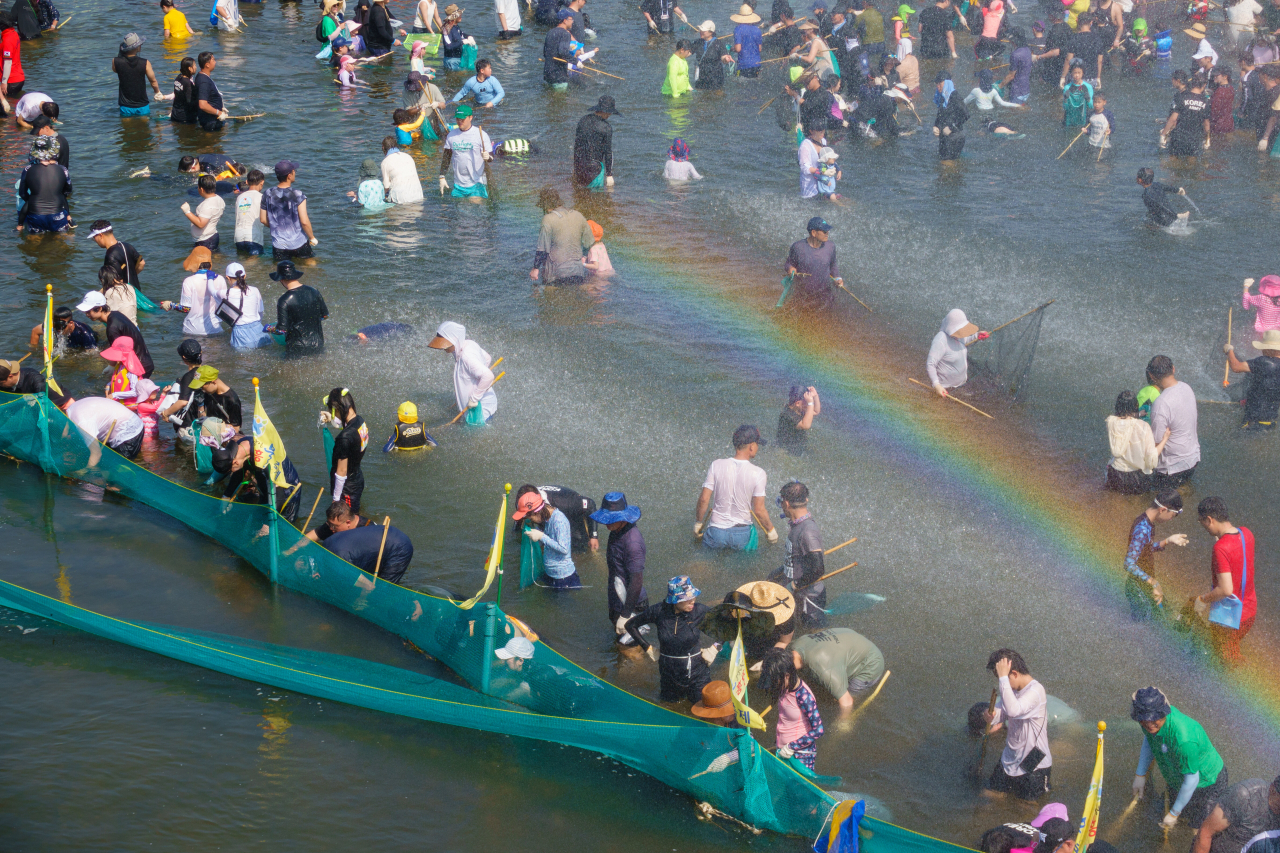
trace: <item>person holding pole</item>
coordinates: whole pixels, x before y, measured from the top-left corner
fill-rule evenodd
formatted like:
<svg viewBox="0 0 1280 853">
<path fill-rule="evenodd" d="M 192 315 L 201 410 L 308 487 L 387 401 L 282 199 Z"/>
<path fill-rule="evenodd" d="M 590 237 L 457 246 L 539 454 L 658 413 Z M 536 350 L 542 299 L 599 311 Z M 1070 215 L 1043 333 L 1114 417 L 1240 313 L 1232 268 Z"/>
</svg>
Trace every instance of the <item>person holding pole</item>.
<svg viewBox="0 0 1280 853">
<path fill-rule="evenodd" d="M 349 529 L 334 533 L 324 540 L 323 545 L 334 554 L 361 569 L 382 579 L 398 584 L 406 573 L 414 553 L 412 542 L 406 534 L 389 524 L 389 517 L 381 524 L 354 525 Z M 335 502 L 334 506 L 340 505 L 345 506 L 342 502 Z"/>
<path fill-rule="evenodd" d="M 926 372 L 934 390 L 942 397 L 949 396 L 949 390 L 965 385 L 968 377 L 967 347 L 974 342 L 989 339 L 990 333 L 980 330 L 976 324 L 971 323 L 961 309 L 952 309 L 945 317 L 940 330 L 933 339 L 926 361 Z"/>
<path fill-rule="evenodd" d="M 1228 773 L 1223 761 L 1201 724 L 1172 706 L 1163 692 L 1153 685 L 1134 692 L 1132 697 L 1131 716 L 1145 732 L 1133 785 L 1133 799 L 1141 799 L 1145 793 L 1146 777 L 1153 759 L 1159 768 L 1173 802 L 1160 824 L 1171 829 L 1180 819 L 1194 830 L 1199 828 L 1213 807 L 1228 790 Z"/>
<path fill-rule="evenodd" d="M 820 628 L 825 625 L 827 599 L 825 586 L 821 579 L 825 572 L 822 539 L 817 523 L 808 508 L 809 490 L 803 483 L 792 481 L 783 486 L 778 501 L 788 522 L 789 531 L 784 546 L 783 565 L 769 574 L 767 580 L 777 583 L 793 594 L 798 611 L 800 627 Z"/>
<path fill-rule="evenodd" d="M 223 500 L 245 504 L 266 505 L 268 501 L 268 476 L 266 471 L 254 464 L 253 437 L 248 435 L 239 435 L 226 447 L 213 451 L 211 463 L 214 471 L 227 476 L 224 482 Z M 279 514 L 291 523 L 295 522 L 300 502 L 299 489 L 302 480 L 287 456 L 280 465 L 289 487 L 276 486 L 275 501 Z"/>
<path fill-rule="evenodd" d="M 1035 801 L 1049 791 L 1052 763 L 1047 732 L 1047 695 L 1045 689 L 1029 672 L 1029 668 L 1019 653 L 1007 648 L 993 652 L 986 667 L 998 678 L 999 697 L 994 708 L 984 714 L 991 732 L 997 731 L 1004 724 L 1007 728 L 1006 746 L 987 783 L 987 790 L 998 793 L 1011 793 L 1023 800 Z"/>
<path fill-rule="evenodd" d="M 1280 411 L 1280 330 L 1271 329 L 1262 334 L 1262 339 L 1251 342 L 1252 347 L 1261 352 L 1259 356 L 1245 361 L 1238 358 L 1231 343 L 1224 345 L 1230 371 L 1249 374 L 1250 379 L 1246 396 L 1243 428 L 1251 430 L 1273 430 Z"/>
</svg>

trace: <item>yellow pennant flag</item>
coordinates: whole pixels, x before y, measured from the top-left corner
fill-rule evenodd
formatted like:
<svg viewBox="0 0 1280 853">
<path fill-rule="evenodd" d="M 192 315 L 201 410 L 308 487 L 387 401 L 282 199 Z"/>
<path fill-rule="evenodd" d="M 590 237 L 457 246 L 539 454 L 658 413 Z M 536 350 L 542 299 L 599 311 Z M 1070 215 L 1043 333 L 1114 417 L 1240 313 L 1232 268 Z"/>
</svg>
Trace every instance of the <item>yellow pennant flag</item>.
<svg viewBox="0 0 1280 853">
<path fill-rule="evenodd" d="M 255 391 L 255 398 L 252 430 L 254 462 L 255 466 L 267 472 L 268 478 L 278 487 L 287 488 L 291 485 L 285 478 L 282 465 L 287 456 L 284 445 L 277 431 L 262 405 L 258 387 L 258 380 L 255 376 L 253 380 Z"/>
<path fill-rule="evenodd" d="M 1090 786 L 1085 802 L 1079 831 L 1075 844 L 1075 853 L 1083 853 L 1096 839 L 1099 818 L 1104 769 L 1104 732 L 1107 724 L 1101 721 L 1097 724 L 1098 730 L 1095 764 Z"/>
<path fill-rule="evenodd" d="M 54 379 L 52 366 L 53 362 L 53 350 L 57 335 L 53 322 L 53 303 L 52 284 L 46 284 L 47 304 L 44 322 L 43 346 L 44 372 L 46 383 L 49 389 L 58 394 L 62 393 L 60 388 Z"/>
<path fill-rule="evenodd" d="M 507 497 L 504 493 L 499 512 L 494 535 L 486 567 L 486 578 L 482 587 L 472 598 L 457 605 L 460 609 L 467 610 L 472 608 L 485 595 L 495 579 L 498 568 L 502 561 L 503 545 L 507 507 Z"/>
<path fill-rule="evenodd" d="M 761 715 L 752 710 L 747 703 L 748 670 L 746 664 L 741 632 L 741 620 L 738 620 L 738 633 L 732 646 L 728 670 L 732 701 L 735 711 L 737 721 L 743 726 L 763 730 L 767 728 Z"/>
</svg>

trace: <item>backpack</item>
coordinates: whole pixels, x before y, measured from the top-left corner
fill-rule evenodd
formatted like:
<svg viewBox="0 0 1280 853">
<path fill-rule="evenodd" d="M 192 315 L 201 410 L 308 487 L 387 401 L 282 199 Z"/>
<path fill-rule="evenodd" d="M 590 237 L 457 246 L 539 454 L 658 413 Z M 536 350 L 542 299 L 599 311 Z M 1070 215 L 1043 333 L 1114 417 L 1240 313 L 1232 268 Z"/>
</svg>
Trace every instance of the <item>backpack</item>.
<svg viewBox="0 0 1280 853">
<path fill-rule="evenodd" d="M 323 32 L 323 25 L 324 21 L 323 18 L 317 23 L 315 31 L 315 37 L 318 42 L 323 43 L 328 43 L 329 40 L 326 38 Z"/>
</svg>

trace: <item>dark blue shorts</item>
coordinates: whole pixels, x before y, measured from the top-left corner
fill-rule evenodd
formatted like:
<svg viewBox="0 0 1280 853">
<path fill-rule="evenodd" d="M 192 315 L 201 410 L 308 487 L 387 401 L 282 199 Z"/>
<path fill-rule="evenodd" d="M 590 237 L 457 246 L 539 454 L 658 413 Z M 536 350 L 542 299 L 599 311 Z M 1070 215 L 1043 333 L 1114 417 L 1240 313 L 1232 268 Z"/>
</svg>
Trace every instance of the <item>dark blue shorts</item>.
<svg viewBox="0 0 1280 853">
<path fill-rule="evenodd" d="M 67 231 L 70 225 L 69 211 L 63 210 L 53 214 L 27 214 L 24 225 L 27 233 L 33 234 L 38 233 Z"/>
</svg>

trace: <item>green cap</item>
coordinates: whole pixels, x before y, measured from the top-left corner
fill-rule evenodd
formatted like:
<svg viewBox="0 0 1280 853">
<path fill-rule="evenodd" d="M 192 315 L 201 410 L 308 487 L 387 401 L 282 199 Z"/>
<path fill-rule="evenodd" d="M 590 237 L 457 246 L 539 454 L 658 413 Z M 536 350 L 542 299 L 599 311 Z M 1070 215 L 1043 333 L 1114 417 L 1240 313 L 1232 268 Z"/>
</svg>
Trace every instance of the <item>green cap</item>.
<svg viewBox="0 0 1280 853">
<path fill-rule="evenodd" d="M 1142 18 L 1136 18 L 1133 23 L 1133 32 L 1138 33 L 1147 31 L 1147 22 Z"/>
<path fill-rule="evenodd" d="M 455 119 L 460 120 L 467 117 L 471 117 L 474 114 L 471 106 L 464 104 L 457 107 L 455 113 Z"/>
<path fill-rule="evenodd" d="M 195 376 L 188 386 L 193 389 L 200 389 L 205 385 L 218 379 L 219 375 L 219 371 L 214 367 L 207 365 L 202 365 L 196 369 Z"/>
<path fill-rule="evenodd" d="M 911 14 L 915 14 L 916 10 L 912 9 L 908 4 L 901 4 L 898 8 L 898 16 L 905 21 Z"/>
</svg>

